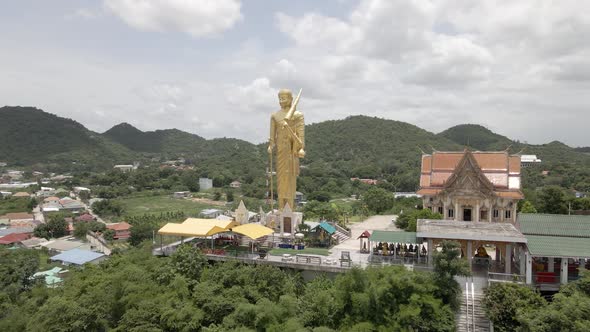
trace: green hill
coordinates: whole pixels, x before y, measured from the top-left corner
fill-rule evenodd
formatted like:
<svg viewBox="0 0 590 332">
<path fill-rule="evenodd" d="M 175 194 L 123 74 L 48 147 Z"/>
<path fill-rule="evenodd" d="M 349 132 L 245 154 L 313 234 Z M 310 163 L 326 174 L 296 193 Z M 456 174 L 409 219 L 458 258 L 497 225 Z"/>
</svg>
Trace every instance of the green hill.
<svg viewBox="0 0 590 332">
<path fill-rule="evenodd" d="M 495 133 L 480 125 L 472 124 L 465 124 L 452 127 L 440 133 L 439 136 L 443 137 L 463 146 L 467 146 L 477 150 L 485 151 L 496 150 L 503 150 L 513 143 L 513 141 L 506 137 Z"/>
<path fill-rule="evenodd" d="M 206 140 L 202 137 L 175 129 L 171 129 L 151 131 L 144 132 L 127 123 L 121 123 L 111 128 L 102 135 L 132 150 L 140 152 L 162 153 L 165 152 L 174 154 L 175 153 L 181 154 L 195 149 L 195 146 L 199 146 Z"/>
<path fill-rule="evenodd" d="M 467 145 L 476 150 L 505 150 L 509 145 L 512 153 L 536 154 L 543 162 L 543 168 L 551 171 L 551 177 L 541 179 L 538 171 L 530 170 L 530 178 L 537 186 L 546 183 L 560 184 L 567 188 L 590 181 L 581 176 L 590 166 L 590 155 L 558 142 L 539 145 L 524 144 L 494 133 L 480 125 L 462 125 L 453 127 L 437 135 L 407 123 L 364 116 L 352 116 L 345 119 L 322 122 L 306 126 L 306 156 L 303 160 L 299 188 L 305 193 L 321 190 L 346 194 L 351 192 L 350 176 L 386 180 L 383 185 L 392 190 L 405 191 L 415 190 L 418 186 L 421 150 L 429 153 L 433 150 L 461 150 Z M 218 184 L 227 184 L 237 178 L 247 184 L 255 183 L 259 189 L 264 186 L 264 171 L 269 162 L 265 144 L 256 145 L 242 140 L 230 138 L 207 139 L 175 129 L 160 130 L 144 132 L 126 123 L 119 124 L 101 135 L 88 130 L 78 122 L 53 115 L 32 107 L 2 107 L 0 111 L 0 159 L 14 166 L 32 166 L 37 169 L 66 171 L 103 170 L 110 169 L 114 164 L 138 161 L 149 164 L 151 160 L 157 161 L 182 157 L 199 168 L 200 174 L 215 178 Z"/>
<path fill-rule="evenodd" d="M 510 147 L 509 151 L 512 153 L 534 154 L 543 161 L 544 165 L 552 165 L 560 163 L 570 163 L 590 166 L 590 155 L 584 154 L 583 150 L 570 147 L 558 141 L 554 141 L 546 144 L 536 145 L 522 143 L 518 141 L 514 141 L 504 136 L 497 134 L 482 126 L 470 124 L 465 124 L 452 127 L 438 134 L 440 136 L 462 145 L 478 150 L 486 151 L 503 150 Z"/>
<path fill-rule="evenodd" d="M 22 166 L 37 164 L 49 165 L 49 169 L 59 169 L 65 167 L 94 169 L 103 168 L 108 164 L 133 161 L 135 154 L 131 151 L 87 129 L 79 123 L 73 120 L 60 117 L 32 107 L 11 107 L 7 106 L 0 109 L 0 157 L 11 165 Z"/>
</svg>

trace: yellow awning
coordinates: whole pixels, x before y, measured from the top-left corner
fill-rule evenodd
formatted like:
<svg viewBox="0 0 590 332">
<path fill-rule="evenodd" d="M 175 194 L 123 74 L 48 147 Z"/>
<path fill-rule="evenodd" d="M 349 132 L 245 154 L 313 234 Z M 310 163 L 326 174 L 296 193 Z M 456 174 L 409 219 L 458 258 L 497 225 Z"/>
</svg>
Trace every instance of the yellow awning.
<svg viewBox="0 0 590 332">
<path fill-rule="evenodd" d="M 205 237 L 224 232 L 239 224 L 233 221 L 210 219 L 205 219 L 189 218 L 181 224 L 175 223 L 168 223 L 158 231 L 158 234 L 182 236 L 187 237 Z"/>
<path fill-rule="evenodd" d="M 246 236 L 254 240 L 271 234 L 274 232 L 273 229 L 257 224 L 245 224 L 232 228 L 232 232 L 238 233 Z"/>
<path fill-rule="evenodd" d="M 181 224 L 200 225 L 212 227 L 216 226 L 224 229 L 228 229 L 238 225 L 240 224 L 236 222 L 231 220 L 204 219 L 196 218 L 188 218 Z"/>
</svg>

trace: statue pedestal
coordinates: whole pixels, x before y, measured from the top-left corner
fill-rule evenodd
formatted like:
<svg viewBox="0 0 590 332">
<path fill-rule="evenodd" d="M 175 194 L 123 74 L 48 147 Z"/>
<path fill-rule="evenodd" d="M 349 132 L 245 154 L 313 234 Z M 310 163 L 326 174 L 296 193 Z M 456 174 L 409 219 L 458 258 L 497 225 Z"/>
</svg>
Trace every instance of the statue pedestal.
<svg viewBox="0 0 590 332">
<path fill-rule="evenodd" d="M 280 234 L 280 236 L 285 237 L 294 238 L 294 235 L 297 231 L 298 226 L 302 223 L 303 219 L 303 213 L 299 212 L 293 212 L 289 209 L 284 208 L 284 211 L 277 211 L 270 214 L 266 216 L 266 226 L 272 228 L 275 232 Z"/>
</svg>

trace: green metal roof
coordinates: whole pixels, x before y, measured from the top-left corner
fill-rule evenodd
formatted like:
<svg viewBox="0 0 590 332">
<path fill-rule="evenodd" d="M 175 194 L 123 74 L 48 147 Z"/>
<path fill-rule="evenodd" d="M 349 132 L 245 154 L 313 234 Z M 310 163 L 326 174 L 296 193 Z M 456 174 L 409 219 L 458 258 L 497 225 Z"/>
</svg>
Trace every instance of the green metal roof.
<svg viewBox="0 0 590 332">
<path fill-rule="evenodd" d="M 314 230 L 315 228 L 319 227 L 325 230 L 330 235 L 335 233 L 336 231 L 335 227 L 324 221 L 323 221 L 315 227 L 314 226 Z"/>
<path fill-rule="evenodd" d="M 526 235 L 535 235 L 558 236 L 584 238 L 590 238 L 590 216 L 574 215 L 532 214 L 518 214 L 518 222 L 521 232 Z"/>
<path fill-rule="evenodd" d="M 540 257 L 556 257 L 579 258 L 590 258 L 590 240 L 586 238 L 557 237 L 553 236 L 547 236 L 525 235 L 529 251 L 533 256 Z"/>
<path fill-rule="evenodd" d="M 416 232 L 392 231 L 374 230 L 369 240 L 373 242 L 401 243 L 417 243 L 416 236 Z"/>
</svg>

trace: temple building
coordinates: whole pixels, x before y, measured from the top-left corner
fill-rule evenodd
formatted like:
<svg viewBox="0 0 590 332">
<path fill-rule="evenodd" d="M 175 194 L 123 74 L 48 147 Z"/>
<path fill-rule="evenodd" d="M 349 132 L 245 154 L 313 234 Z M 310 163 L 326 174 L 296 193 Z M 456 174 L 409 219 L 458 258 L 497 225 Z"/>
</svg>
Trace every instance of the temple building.
<svg viewBox="0 0 590 332">
<path fill-rule="evenodd" d="M 524 197 L 521 191 L 520 170 L 520 157 L 516 155 L 509 155 L 507 151 L 495 152 L 473 152 L 466 150 L 462 152 L 434 152 L 430 155 L 422 155 L 422 161 L 419 193 L 423 198 L 423 206 L 441 214 L 445 220 L 484 222 L 516 222 L 517 202 Z"/>
</svg>

